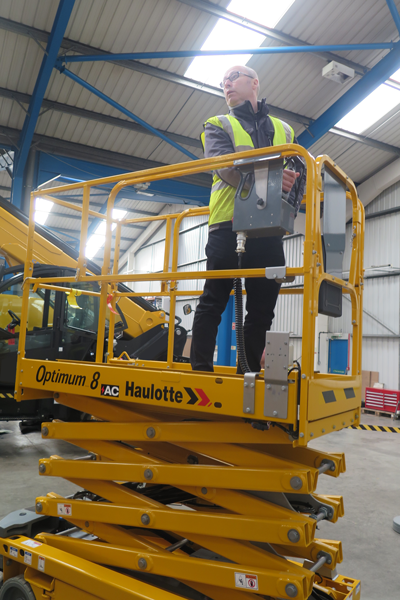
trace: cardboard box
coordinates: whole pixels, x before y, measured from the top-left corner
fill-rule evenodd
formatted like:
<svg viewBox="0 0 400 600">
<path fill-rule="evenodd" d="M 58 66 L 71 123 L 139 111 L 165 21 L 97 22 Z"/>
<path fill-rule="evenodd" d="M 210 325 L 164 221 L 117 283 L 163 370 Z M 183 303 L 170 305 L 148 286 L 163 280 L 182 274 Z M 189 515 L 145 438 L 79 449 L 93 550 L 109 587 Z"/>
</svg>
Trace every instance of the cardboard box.
<svg viewBox="0 0 400 600">
<path fill-rule="evenodd" d="M 379 372 L 370 371 L 370 386 L 368 387 L 374 387 L 374 384 L 379 382 Z"/>
<path fill-rule="evenodd" d="M 365 392 L 366 388 L 370 386 L 370 371 L 364 371 L 363 369 L 362 374 L 362 397 L 361 395 L 362 402 L 365 402 Z"/>
<path fill-rule="evenodd" d="M 379 372 L 369 371 L 364 371 L 363 369 L 362 374 L 362 402 L 365 402 L 365 391 L 367 387 L 374 387 L 374 384 L 379 382 Z"/>
</svg>

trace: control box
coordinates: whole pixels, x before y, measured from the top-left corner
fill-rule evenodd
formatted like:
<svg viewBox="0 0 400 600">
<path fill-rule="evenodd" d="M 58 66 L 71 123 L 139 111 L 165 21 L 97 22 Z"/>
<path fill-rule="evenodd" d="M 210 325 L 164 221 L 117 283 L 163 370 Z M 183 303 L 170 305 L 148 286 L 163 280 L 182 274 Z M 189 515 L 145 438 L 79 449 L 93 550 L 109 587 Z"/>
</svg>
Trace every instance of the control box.
<svg viewBox="0 0 400 600">
<path fill-rule="evenodd" d="M 283 236 L 294 232 L 295 209 L 282 196 L 283 158 L 263 157 L 262 158 L 238 160 L 234 163 L 240 173 L 241 179 L 235 195 L 233 225 L 233 232 L 244 232 L 249 238 L 273 236 Z"/>
</svg>

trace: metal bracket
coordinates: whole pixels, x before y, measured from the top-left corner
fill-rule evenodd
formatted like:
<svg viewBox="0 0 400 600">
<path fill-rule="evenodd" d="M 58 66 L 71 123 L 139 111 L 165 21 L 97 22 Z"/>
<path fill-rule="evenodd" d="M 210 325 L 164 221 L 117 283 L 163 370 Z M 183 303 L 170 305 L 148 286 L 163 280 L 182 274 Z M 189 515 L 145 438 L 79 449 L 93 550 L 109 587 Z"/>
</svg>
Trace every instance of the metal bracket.
<svg viewBox="0 0 400 600">
<path fill-rule="evenodd" d="M 326 473 L 328 471 L 335 472 L 336 468 L 335 462 L 329 459 L 323 459 L 318 469 L 320 474 Z"/>
<path fill-rule="evenodd" d="M 264 416 L 285 419 L 288 415 L 288 375 L 289 353 L 289 332 L 272 332 L 268 331 L 266 335 L 265 360 L 264 378 L 265 382 L 264 407 Z"/>
<path fill-rule="evenodd" d="M 268 279 L 274 279 L 278 283 L 290 283 L 295 280 L 295 276 L 286 276 L 286 266 L 279 266 L 275 267 L 269 267 L 265 268 L 265 277 Z"/>
<path fill-rule="evenodd" d="M 334 509 L 330 505 L 323 503 L 315 498 L 313 495 L 301 494 L 286 494 L 287 499 L 291 502 L 298 502 L 311 505 L 315 511 L 315 514 L 311 514 L 310 517 L 318 522 L 322 520 L 331 520 L 334 516 Z"/>
<path fill-rule="evenodd" d="M 259 374 L 258 372 L 250 372 L 244 374 L 243 402 L 243 412 L 246 414 L 254 414 L 255 410 L 255 383 L 256 379 Z"/>
<path fill-rule="evenodd" d="M 15 535 L 22 535 L 33 538 L 40 532 L 51 532 L 55 530 L 59 523 L 59 517 L 54 517 L 38 514 L 31 509 L 20 509 L 10 513 L 2 519 L 0 521 L 0 538 L 6 538 Z"/>
</svg>

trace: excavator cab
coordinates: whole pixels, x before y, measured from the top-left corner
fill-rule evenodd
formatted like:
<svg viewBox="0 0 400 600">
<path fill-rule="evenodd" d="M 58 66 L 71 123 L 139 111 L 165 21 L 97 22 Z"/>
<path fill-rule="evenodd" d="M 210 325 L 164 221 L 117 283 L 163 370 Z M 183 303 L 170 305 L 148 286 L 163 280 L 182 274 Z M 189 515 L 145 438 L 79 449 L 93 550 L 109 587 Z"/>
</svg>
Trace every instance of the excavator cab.
<svg viewBox="0 0 400 600">
<path fill-rule="evenodd" d="M 26 340 L 26 356 L 35 357 L 45 360 L 56 360 L 67 357 L 73 360 L 93 360 L 97 336 L 98 310 L 98 298 L 94 296 L 77 296 L 74 304 L 69 303 L 66 294 L 59 291 L 38 288 L 36 291 L 30 290 Z M 0 413 L 2 420 L 20 420 L 21 431 L 25 433 L 38 426 L 43 419 L 52 418 L 62 418 L 66 420 L 78 420 L 83 415 L 78 411 L 68 409 L 48 398 L 31 400 L 21 405 L 14 401 L 14 386 L 20 335 L 23 283 L 23 266 L 7 269 L 0 284 Z M 34 274 L 55 277 L 70 275 L 74 270 L 46 265 L 35 265 Z M 120 310 L 114 337 L 122 336 L 127 327 L 124 316 Z M 99 290 L 98 282 L 77 283 L 75 288 L 95 293 Z M 109 314 L 106 314 L 106 322 L 105 335 L 108 335 Z"/>
<path fill-rule="evenodd" d="M 60 360 L 93 361 L 98 335 L 99 309 L 99 283 L 95 280 L 73 283 L 74 294 L 70 295 L 58 290 L 40 289 L 30 290 L 26 337 L 25 356 L 45 360 Z M 3 270 L 3 278 L 0 282 L 0 414 L 2 420 L 20 420 L 21 431 L 27 432 L 39 425 L 44 419 L 61 418 L 65 420 L 78 420 L 84 415 L 80 411 L 72 410 L 54 402 L 53 398 L 39 398 L 19 404 L 14 401 L 14 386 L 19 346 L 23 289 L 23 265 Z M 162 359 L 166 357 L 166 342 L 168 330 L 164 330 L 161 325 L 137 338 L 125 334 L 128 327 L 124 314 L 117 304 L 115 310 L 114 344 L 115 348 L 130 355 Z M 34 277 L 66 277 L 75 275 L 75 269 L 38 264 L 33 267 Z M 181 356 L 186 340 L 186 330 L 178 324 L 176 328 L 176 337 L 175 352 Z M 104 347 L 107 343 L 111 308 L 107 307 L 105 316 Z M 64 285 L 70 289 L 70 283 Z"/>
<path fill-rule="evenodd" d="M 23 421 L 21 429 L 28 432 L 30 426 L 48 418 L 62 417 L 67 420 L 79 418 L 81 414 L 54 403 L 53 398 L 37 398 L 29 400 L 22 405 L 14 401 L 14 383 L 19 346 L 24 264 L 27 254 L 29 217 L 7 201 L 0 197 L 0 416 L 2 420 L 29 420 L 28 427 Z M 74 282 L 73 288 L 78 292 L 69 296 L 70 302 L 56 290 L 35 289 L 29 292 L 29 306 L 27 328 L 26 355 L 39 357 L 44 360 L 72 359 L 77 360 L 93 360 L 92 349 L 96 344 L 97 334 L 98 296 L 99 284 L 93 280 L 89 282 Z M 127 358 L 166 361 L 169 329 L 167 315 L 138 295 L 133 298 L 122 297 L 116 307 L 118 325 L 113 335 L 119 353 L 124 352 Z M 79 253 L 67 243 L 44 226 L 34 223 L 32 229 L 33 251 L 32 271 L 39 276 L 59 277 L 68 274 L 75 276 Z M 174 355 L 176 360 L 183 362 L 189 360 L 182 356 L 187 337 L 186 329 L 181 326 L 181 318 L 171 319 L 174 323 Z M 99 275 L 101 270 L 95 262 L 85 259 L 87 275 Z M 101 345 L 105 354 L 110 309 L 107 305 L 104 321 L 105 330 Z M 129 293 L 129 288 L 120 283 L 119 288 L 122 293 Z"/>
</svg>

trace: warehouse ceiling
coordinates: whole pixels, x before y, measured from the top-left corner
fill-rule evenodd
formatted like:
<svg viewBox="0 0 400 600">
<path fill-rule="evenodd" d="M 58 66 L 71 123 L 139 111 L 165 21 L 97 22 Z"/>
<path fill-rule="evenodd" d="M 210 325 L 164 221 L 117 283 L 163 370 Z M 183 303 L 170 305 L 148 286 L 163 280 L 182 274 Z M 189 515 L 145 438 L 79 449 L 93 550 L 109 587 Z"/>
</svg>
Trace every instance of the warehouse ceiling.
<svg viewBox="0 0 400 600">
<path fill-rule="evenodd" d="M 32 146 L 58 161 L 60 175 L 67 160 L 77 159 L 130 171 L 189 160 L 188 155 L 202 157 L 199 139 L 203 123 L 208 117 L 227 112 L 222 90 L 217 86 L 185 76 L 193 57 L 172 57 L 126 60 L 116 57 L 110 61 L 62 62 L 67 57 L 80 55 L 89 56 L 126 53 L 200 50 L 219 20 L 242 22 L 239 32 L 257 29 L 255 25 L 226 11 L 231 0 L 87 0 L 75 3 L 66 25 L 58 52 L 60 63 L 76 80 L 53 68 L 46 84 L 39 115 L 32 131 Z M 399 42 L 399 32 L 395 22 L 400 0 L 294 0 L 272 30 L 262 23 L 258 29 L 262 36 L 261 47 L 269 48 L 348 44 L 369 44 L 368 49 L 252 55 L 247 64 L 258 72 L 261 83 L 261 97 L 266 97 L 271 113 L 289 122 L 300 139 L 309 140 L 306 146 L 312 154 L 329 154 L 358 185 L 400 157 L 400 104 L 393 103 L 390 109 L 366 129 L 356 133 L 331 123 L 338 101 L 342 98 L 342 106 L 352 107 L 351 89 L 363 99 L 360 81 L 367 81 L 369 72 L 379 72 L 381 61 L 390 54 L 398 54 L 396 70 L 400 68 L 399 48 L 376 48 L 374 44 Z M 35 87 L 60 2 L 55 0 L 2 0 L 0 7 L 0 149 L 0 196 L 10 197 L 13 151 L 18 151 L 29 105 L 36 93 Z M 168 193 L 172 203 L 183 200 L 169 191 L 166 196 L 134 198 L 123 203 L 134 215 L 134 210 L 158 214 L 168 203 Z M 340 83 L 322 76 L 322 69 L 333 60 L 353 69 L 354 77 Z M 63 221 L 62 210 L 48 226 L 78 232 L 80 220 Z M 125 114 L 78 83 L 78 77 L 125 109 Z M 210 176 L 205 174 L 190 181 L 204 190 L 209 186 Z M 400 85 L 396 79 L 386 84 L 387 92 L 400 95 Z M 147 129 L 148 124 L 166 136 L 176 145 L 171 145 Z M 81 171 L 83 180 L 96 175 L 86 168 Z M 226 42 L 226 49 L 234 48 L 235 36 Z M 130 246 L 131 235 L 126 236 L 122 251 Z M 103 200 L 100 193 L 95 202 L 102 206 Z M 126 110 L 137 117 L 136 121 L 126 115 Z M 378 106 L 372 105 L 371 111 L 378 113 Z"/>
</svg>

